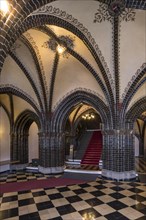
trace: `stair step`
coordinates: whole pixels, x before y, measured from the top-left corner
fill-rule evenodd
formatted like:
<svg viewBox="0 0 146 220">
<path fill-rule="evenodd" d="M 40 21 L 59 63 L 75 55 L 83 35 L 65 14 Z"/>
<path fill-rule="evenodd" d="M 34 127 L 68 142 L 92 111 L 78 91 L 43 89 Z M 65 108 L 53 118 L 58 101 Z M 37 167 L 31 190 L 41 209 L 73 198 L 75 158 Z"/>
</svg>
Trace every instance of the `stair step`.
<svg viewBox="0 0 146 220">
<path fill-rule="evenodd" d="M 81 164 L 92 164 L 96 165 L 99 164 L 100 158 L 101 158 L 102 148 L 102 136 L 100 131 L 100 133 L 98 132 L 94 132 L 89 143 L 83 158 L 81 162 Z"/>
</svg>

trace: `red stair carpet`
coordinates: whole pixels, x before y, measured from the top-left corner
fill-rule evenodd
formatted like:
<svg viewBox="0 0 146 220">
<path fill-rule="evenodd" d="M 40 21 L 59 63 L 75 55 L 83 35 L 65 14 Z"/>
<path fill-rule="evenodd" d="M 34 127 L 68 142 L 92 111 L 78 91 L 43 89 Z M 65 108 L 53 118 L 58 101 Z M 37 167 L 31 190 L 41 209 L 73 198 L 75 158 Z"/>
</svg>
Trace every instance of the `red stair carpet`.
<svg viewBox="0 0 146 220">
<path fill-rule="evenodd" d="M 99 161 L 101 157 L 102 149 L 102 136 L 101 131 L 94 131 L 90 141 L 83 158 L 81 162 L 81 164 L 86 164 L 99 165 Z"/>
</svg>

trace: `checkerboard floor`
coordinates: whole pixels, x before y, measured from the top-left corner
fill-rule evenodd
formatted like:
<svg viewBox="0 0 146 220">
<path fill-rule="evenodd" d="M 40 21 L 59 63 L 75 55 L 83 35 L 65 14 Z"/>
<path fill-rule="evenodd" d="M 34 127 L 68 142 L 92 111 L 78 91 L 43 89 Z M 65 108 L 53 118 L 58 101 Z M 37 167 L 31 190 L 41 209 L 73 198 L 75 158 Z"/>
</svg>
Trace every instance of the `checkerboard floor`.
<svg viewBox="0 0 146 220">
<path fill-rule="evenodd" d="M 51 175 L 47 174 L 45 175 L 38 172 L 34 173 L 36 172 L 26 172 L 22 170 L 23 171 L 19 170 L 21 171 L 11 171 L 5 172 L 0 174 L 0 184 L 14 182 L 21 182 L 33 180 L 37 180 L 46 179 L 51 177 L 55 177 L 58 178 L 62 175 Z"/>
<path fill-rule="evenodd" d="M 40 189 L 8 193 L 4 193 L 0 195 L 0 219 L 15 220 L 30 220 L 28 219 L 37 220 L 107 220 L 125 220 L 129 219 L 134 220 L 146 220 L 146 184 L 138 182 L 118 182 L 98 178 L 93 182 L 89 182 L 82 184 L 66 186 L 62 186 L 54 188 L 40 188 Z M 20 172 L 6 174 L 1 174 L 1 185 L 5 182 L 18 181 L 27 181 L 33 179 L 45 178 L 49 178 L 49 175 L 44 175 L 37 173 L 26 173 L 22 171 Z"/>
</svg>

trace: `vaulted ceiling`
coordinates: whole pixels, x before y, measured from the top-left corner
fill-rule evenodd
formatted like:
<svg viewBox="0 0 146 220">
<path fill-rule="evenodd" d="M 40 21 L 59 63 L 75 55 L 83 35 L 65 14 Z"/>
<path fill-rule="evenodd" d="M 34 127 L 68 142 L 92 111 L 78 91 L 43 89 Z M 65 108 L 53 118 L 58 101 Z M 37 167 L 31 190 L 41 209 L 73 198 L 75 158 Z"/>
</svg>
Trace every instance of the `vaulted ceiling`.
<svg viewBox="0 0 146 220">
<path fill-rule="evenodd" d="M 39 115 L 42 112 L 54 112 L 63 100 L 73 94 L 79 91 L 86 94 L 90 94 L 99 98 L 102 102 L 101 107 L 106 109 L 109 105 L 112 112 L 115 105 L 119 108 L 123 107 L 126 112 L 130 112 L 137 101 L 141 103 L 145 102 L 146 96 L 146 1 L 128 0 L 124 2 L 126 9 L 118 16 L 113 17 L 108 13 L 108 8 L 111 1 L 107 0 L 91 1 L 72 0 L 66 1 L 62 0 L 58 1 L 41 0 L 37 1 L 29 0 L 25 1 L 11 0 L 11 6 L 12 8 L 9 15 L 1 16 L 2 19 L 0 24 L 2 28 L 0 42 L 1 46 L 0 61 L 1 72 L 0 79 L 0 102 L 9 116 L 16 120 L 17 116 L 25 109 L 29 109 L 35 112 Z M 136 110 L 138 117 L 144 118 L 146 108 L 144 104 L 140 111 Z M 81 113 L 92 107 L 92 103 L 83 102 Z M 65 49 L 62 55 L 57 52 L 57 45 L 62 45 Z M 78 105 L 71 110 L 77 115 Z M 70 114 L 70 118 L 75 117 Z"/>
</svg>

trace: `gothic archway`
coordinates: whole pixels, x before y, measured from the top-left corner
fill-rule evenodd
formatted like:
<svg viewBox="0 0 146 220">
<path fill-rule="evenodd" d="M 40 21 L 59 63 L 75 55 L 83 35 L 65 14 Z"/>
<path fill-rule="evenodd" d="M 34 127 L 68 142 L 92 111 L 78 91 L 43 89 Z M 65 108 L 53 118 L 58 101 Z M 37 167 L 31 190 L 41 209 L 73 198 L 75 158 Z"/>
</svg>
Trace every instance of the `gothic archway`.
<svg viewBox="0 0 146 220">
<path fill-rule="evenodd" d="M 19 161 L 20 164 L 27 164 L 28 162 L 28 141 L 29 129 L 32 123 L 34 122 L 37 124 L 38 128 L 39 131 L 40 129 L 40 122 L 38 116 L 33 112 L 29 110 L 26 110 L 23 112 L 18 116 L 14 125 L 13 133 L 12 136 L 13 136 L 12 141 L 12 150 L 13 154 L 12 159 L 14 161 Z"/>
</svg>

